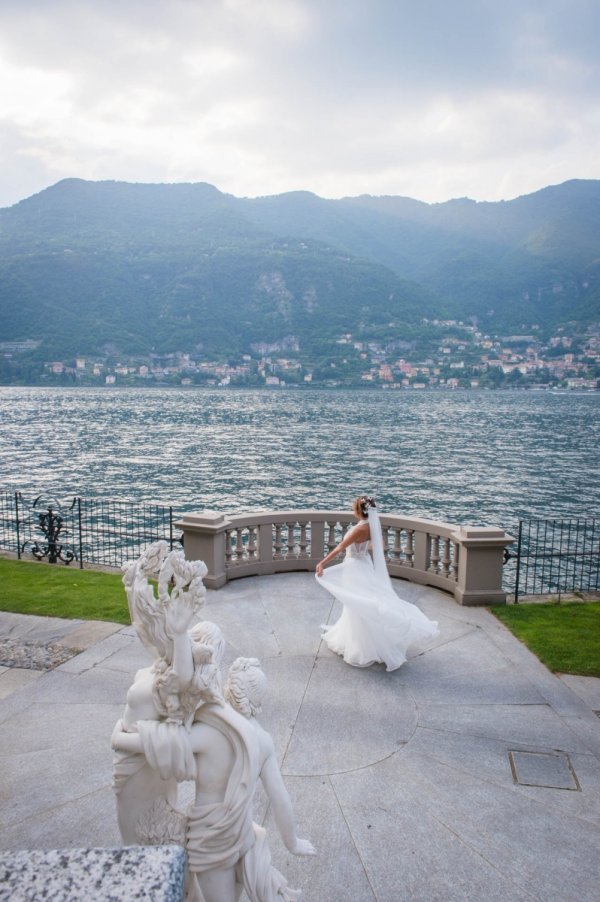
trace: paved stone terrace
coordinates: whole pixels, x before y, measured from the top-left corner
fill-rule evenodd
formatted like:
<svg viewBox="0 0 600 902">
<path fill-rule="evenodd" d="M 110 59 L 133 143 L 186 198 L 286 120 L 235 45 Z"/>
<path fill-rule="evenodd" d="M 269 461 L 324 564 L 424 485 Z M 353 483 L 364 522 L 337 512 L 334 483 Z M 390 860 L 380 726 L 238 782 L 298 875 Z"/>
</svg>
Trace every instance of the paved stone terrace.
<svg viewBox="0 0 600 902">
<path fill-rule="evenodd" d="M 600 717 L 600 679 L 552 676 L 487 610 L 462 608 L 444 593 L 395 580 L 396 590 L 440 622 L 441 636 L 420 648 L 403 668 L 389 675 L 380 665 L 362 670 L 348 667 L 319 641 L 319 625 L 336 619 L 340 610 L 309 573 L 244 579 L 209 594 L 204 616 L 219 623 L 228 641 L 226 665 L 238 655 L 260 657 L 271 685 L 261 720 L 273 735 L 302 836 L 310 837 L 320 853 L 317 859 L 296 859 L 283 848 L 261 794 L 256 797 L 256 816 L 268 826 L 274 862 L 303 893 L 304 902 L 482 901 L 597 902 L 600 882 Z M 0 666 L 0 848 L 5 850 L 111 846 L 120 845 L 111 786 L 110 735 L 135 671 L 149 662 L 132 628 L 0 613 L 0 646 L 6 666 Z M 29 658 L 41 670 L 23 667 Z"/>
</svg>

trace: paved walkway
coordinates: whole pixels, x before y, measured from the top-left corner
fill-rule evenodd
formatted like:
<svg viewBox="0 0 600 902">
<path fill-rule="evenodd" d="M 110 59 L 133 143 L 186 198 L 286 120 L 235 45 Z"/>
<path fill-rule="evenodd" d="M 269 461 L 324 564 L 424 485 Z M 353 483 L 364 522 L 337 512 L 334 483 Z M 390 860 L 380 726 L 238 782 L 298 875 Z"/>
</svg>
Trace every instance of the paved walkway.
<svg viewBox="0 0 600 902">
<path fill-rule="evenodd" d="M 320 643 L 318 626 L 338 617 L 338 608 L 308 573 L 239 580 L 208 596 L 205 617 L 219 623 L 228 641 L 226 666 L 238 654 L 260 657 L 270 682 L 262 720 L 273 735 L 302 834 L 310 837 L 320 852 L 318 859 L 296 859 L 284 850 L 262 797 L 257 798 L 257 818 L 266 821 L 275 865 L 304 890 L 304 902 L 395 902 L 399 900 L 597 902 L 600 882 L 600 717 L 600 680 L 553 676 L 487 610 L 462 608 L 442 592 L 395 581 L 396 589 L 440 622 L 441 636 L 419 649 L 404 667 L 389 675 L 378 665 L 365 670 L 350 668 Z M 110 735 L 135 671 L 149 662 L 133 630 L 113 625 L 0 614 L 0 636 L 14 666 L 21 643 L 44 643 L 51 662 L 63 659 L 54 669 L 33 671 L 13 666 L 0 670 L 0 849 L 119 846 L 111 779 Z M 64 647 L 84 650 L 65 660 Z"/>
</svg>

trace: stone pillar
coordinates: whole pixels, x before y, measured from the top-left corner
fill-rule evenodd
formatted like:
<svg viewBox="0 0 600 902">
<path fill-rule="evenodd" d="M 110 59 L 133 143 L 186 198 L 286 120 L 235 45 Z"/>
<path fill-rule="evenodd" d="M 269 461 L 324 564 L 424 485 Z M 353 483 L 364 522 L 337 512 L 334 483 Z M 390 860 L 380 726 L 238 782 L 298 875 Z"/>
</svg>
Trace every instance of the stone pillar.
<svg viewBox="0 0 600 902">
<path fill-rule="evenodd" d="M 312 569 L 325 555 L 325 541 L 324 520 L 311 521 L 310 552 L 310 561 Z"/>
<path fill-rule="evenodd" d="M 423 528 L 417 528 L 414 533 L 413 538 L 413 569 L 425 573 L 427 572 L 428 566 L 430 546 L 430 539 L 428 534 Z"/>
<path fill-rule="evenodd" d="M 498 604 L 506 604 L 506 594 L 502 587 L 502 572 L 504 548 L 516 540 L 501 529 L 493 527 L 478 527 L 468 526 L 459 528 L 451 537 L 457 544 L 459 557 L 457 586 L 454 591 L 454 597 L 459 604 L 468 606 Z"/>
<path fill-rule="evenodd" d="M 203 581 L 207 588 L 218 589 L 228 581 L 225 566 L 226 530 L 231 524 L 222 513 L 207 511 L 202 514 L 185 514 L 182 520 L 174 524 L 183 531 L 183 544 L 186 560 L 203 560 L 209 571 Z"/>
<path fill-rule="evenodd" d="M 270 522 L 258 525 L 258 554 L 260 564 L 272 565 L 273 557 L 273 549 L 272 526 Z"/>
</svg>

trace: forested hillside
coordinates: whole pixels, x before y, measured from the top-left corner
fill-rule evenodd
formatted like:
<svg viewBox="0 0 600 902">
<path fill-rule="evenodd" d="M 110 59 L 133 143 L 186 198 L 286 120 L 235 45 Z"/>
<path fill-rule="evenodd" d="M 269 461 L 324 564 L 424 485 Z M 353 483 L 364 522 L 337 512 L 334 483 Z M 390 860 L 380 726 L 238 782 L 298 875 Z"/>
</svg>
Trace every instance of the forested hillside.
<svg viewBox="0 0 600 902">
<path fill-rule="evenodd" d="M 309 236 L 383 264 L 402 277 L 420 282 L 460 319 L 476 318 L 482 327 L 494 330 L 508 327 L 512 323 L 554 325 L 571 320 L 587 321 L 598 319 L 600 304 L 600 181 L 575 180 L 509 201 L 480 204 L 466 198 L 432 205 L 401 197 L 355 197 L 331 202 L 307 193 L 295 193 L 241 202 L 249 219 L 279 235 Z"/>
<path fill-rule="evenodd" d="M 206 184 L 149 185 L 69 179 L 0 212 L 0 302 L 3 341 L 36 341 L 35 359 L 98 353 L 108 346 L 124 354 L 187 350 L 215 356 L 238 356 L 258 342 L 282 342 L 292 336 L 306 354 L 316 356 L 344 332 L 363 339 L 385 335 L 402 340 L 419 333 L 423 318 L 453 318 L 477 324 L 482 330 L 528 331 L 535 323 L 542 332 L 570 321 L 588 322 L 600 319 L 600 181 L 573 181 L 508 202 L 478 203 L 465 199 L 430 205 L 402 197 L 359 197 L 328 201 L 303 192 L 258 199 L 238 199 Z"/>
<path fill-rule="evenodd" d="M 408 282 L 379 263 L 356 257 L 312 239 L 282 238 L 251 222 L 234 199 L 207 185 L 137 185 L 69 180 L 4 211 L 0 215 L 0 292 L 4 340 L 42 339 L 47 354 L 92 353 L 110 342 L 129 352 L 204 348 L 214 354 L 236 354 L 253 342 L 275 341 L 294 334 L 305 346 L 317 345 L 351 328 L 368 332 L 394 321 L 418 324 L 422 316 L 434 316 L 439 303 L 417 284 Z"/>
</svg>

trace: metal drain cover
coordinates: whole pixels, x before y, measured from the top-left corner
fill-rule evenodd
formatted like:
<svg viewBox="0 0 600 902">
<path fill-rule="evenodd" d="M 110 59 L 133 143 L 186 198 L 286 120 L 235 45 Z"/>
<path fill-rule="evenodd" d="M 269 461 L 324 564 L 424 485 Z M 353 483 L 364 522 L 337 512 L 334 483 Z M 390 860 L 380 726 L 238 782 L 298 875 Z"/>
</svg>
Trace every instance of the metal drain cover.
<svg viewBox="0 0 600 902">
<path fill-rule="evenodd" d="M 515 782 L 522 785 L 580 791 L 580 786 L 568 755 L 561 751 L 541 752 L 533 752 L 514 750 L 508 751 L 513 777 Z"/>
</svg>

